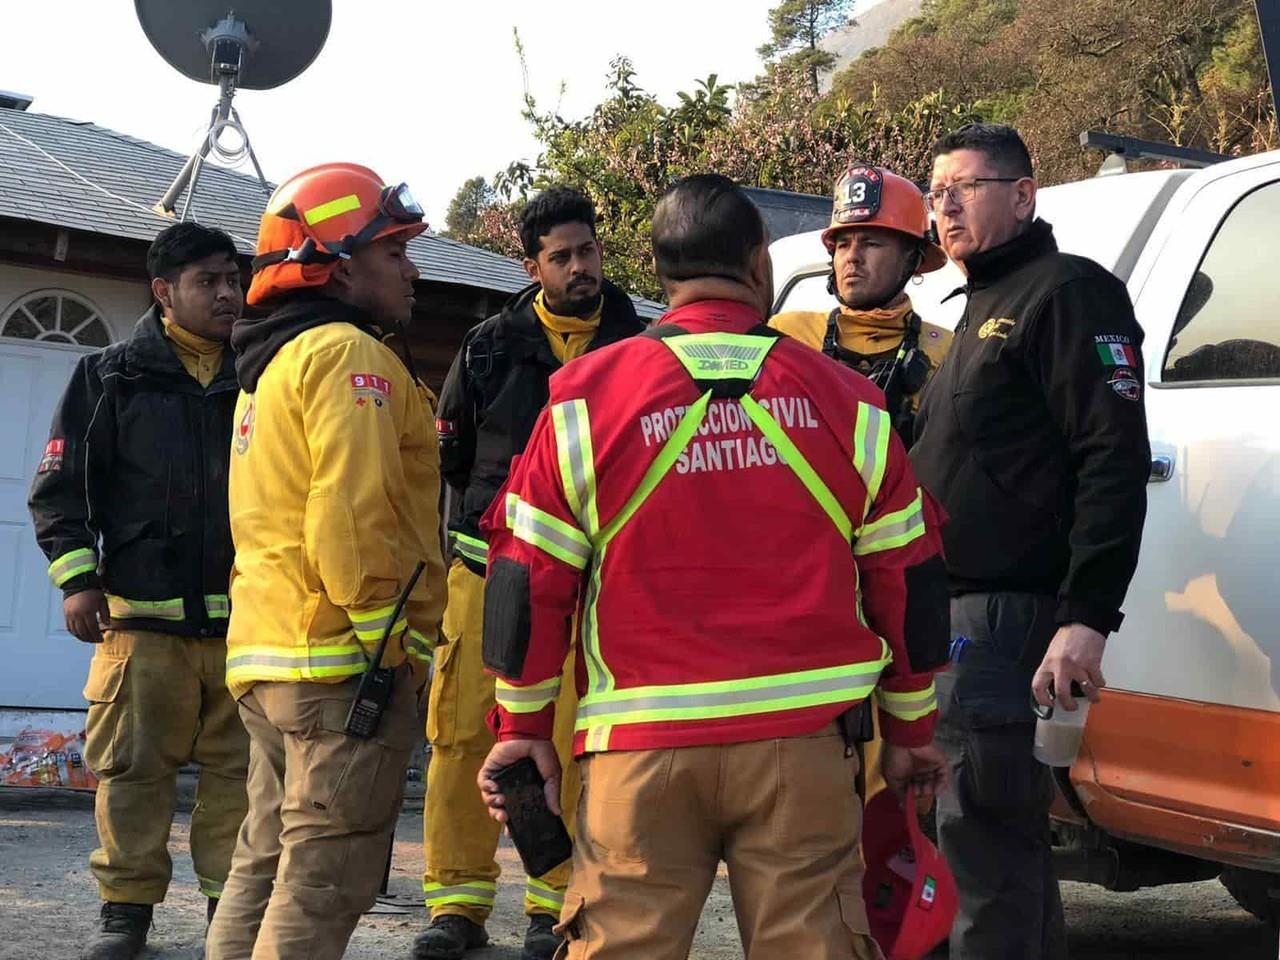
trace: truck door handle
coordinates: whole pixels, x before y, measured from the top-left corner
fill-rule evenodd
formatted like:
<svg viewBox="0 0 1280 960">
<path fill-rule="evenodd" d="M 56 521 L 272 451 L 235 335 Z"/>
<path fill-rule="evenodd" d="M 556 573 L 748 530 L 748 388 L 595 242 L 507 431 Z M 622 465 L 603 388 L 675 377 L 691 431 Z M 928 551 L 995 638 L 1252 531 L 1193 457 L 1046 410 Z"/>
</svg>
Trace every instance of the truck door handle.
<svg viewBox="0 0 1280 960">
<path fill-rule="evenodd" d="M 1165 455 L 1152 456 L 1149 482 L 1166 482 L 1171 479 L 1174 471 L 1174 462 L 1173 457 Z"/>
</svg>

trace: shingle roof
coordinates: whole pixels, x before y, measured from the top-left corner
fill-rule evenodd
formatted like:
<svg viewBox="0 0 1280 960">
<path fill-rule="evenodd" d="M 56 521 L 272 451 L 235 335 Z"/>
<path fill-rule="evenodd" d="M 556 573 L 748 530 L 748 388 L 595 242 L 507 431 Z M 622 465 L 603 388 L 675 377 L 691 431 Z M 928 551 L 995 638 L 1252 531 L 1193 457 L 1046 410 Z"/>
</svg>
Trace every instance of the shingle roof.
<svg viewBox="0 0 1280 960">
<path fill-rule="evenodd" d="M 152 210 L 187 160 L 185 156 L 151 143 L 90 123 L 0 107 L 0 216 L 125 238 L 148 241 L 172 221 Z M 516 261 L 426 232 L 410 242 L 409 251 L 424 280 L 512 293 L 529 283 L 523 268 Z M 257 178 L 209 163 L 203 169 L 192 209 L 193 219 L 228 231 L 245 254 L 252 254 L 259 220 L 267 196 Z M 662 308 L 647 301 L 637 301 L 637 308 L 644 316 L 657 316 Z"/>
</svg>

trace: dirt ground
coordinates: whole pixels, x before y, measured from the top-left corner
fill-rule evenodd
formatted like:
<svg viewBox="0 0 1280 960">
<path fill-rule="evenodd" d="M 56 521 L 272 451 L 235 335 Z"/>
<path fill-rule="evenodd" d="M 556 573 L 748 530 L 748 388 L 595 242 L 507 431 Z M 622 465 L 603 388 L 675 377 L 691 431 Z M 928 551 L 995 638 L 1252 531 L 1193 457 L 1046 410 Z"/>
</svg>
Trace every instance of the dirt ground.
<svg viewBox="0 0 1280 960">
<path fill-rule="evenodd" d="M 95 841 L 91 796 L 0 788 L 0 960 L 74 960 L 98 913 L 97 891 L 85 860 Z M 1151 958 L 1234 960 L 1270 960 L 1277 956 L 1277 935 L 1239 908 L 1216 881 L 1117 894 L 1079 884 L 1063 884 L 1073 960 L 1147 960 Z M 400 818 L 389 890 L 407 913 L 365 917 L 355 932 L 346 956 L 352 960 L 408 958 L 411 940 L 427 921 L 420 900 L 422 815 L 410 806 Z M 176 876 L 167 901 L 157 909 L 147 957 L 198 960 L 202 955 L 205 904 L 196 889 L 187 845 L 189 815 L 181 812 L 175 820 L 171 842 Z M 518 960 L 525 921 L 520 909 L 523 881 L 514 852 L 505 843 L 498 855 L 504 870 L 496 911 L 489 925 L 493 946 L 468 955 L 475 960 Z M 691 960 L 728 960 L 741 957 L 725 878 L 720 878 L 704 911 Z"/>
</svg>

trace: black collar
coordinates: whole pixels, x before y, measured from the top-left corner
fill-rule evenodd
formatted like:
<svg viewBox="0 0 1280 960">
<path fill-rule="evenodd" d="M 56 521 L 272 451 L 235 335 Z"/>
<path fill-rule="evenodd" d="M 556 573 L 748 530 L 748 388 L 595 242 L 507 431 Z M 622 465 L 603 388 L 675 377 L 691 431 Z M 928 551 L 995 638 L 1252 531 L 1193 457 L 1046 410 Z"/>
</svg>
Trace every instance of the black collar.
<svg viewBox="0 0 1280 960">
<path fill-rule="evenodd" d="M 503 308 L 502 321 L 511 340 L 508 347 L 513 360 L 518 361 L 530 356 L 536 356 L 547 366 L 558 367 L 562 364 L 554 357 L 532 304 L 541 288 L 539 284 L 532 284 L 515 293 Z M 633 302 L 623 291 L 606 279 L 601 285 L 602 307 L 599 328 L 587 350 L 590 351 L 633 335 L 645 329 L 645 324 L 636 314 Z"/>
<path fill-rule="evenodd" d="M 176 379 L 184 383 L 189 380 L 194 381 L 187 372 L 176 352 L 173 343 L 166 333 L 158 304 L 154 304 L 138 320 L 125 346 L 125 362 L 128 369 L 151 376 Z M 225 380 L 235 381 L 234 355 L 228 343 L 224 347 L 220 368 L 213 382 Z"/>
<path fill-rule="evenodd" d="M 986 286 L 999 280 L 1035 259 L 1058 250 L 1051 225 L 1038 217 L 1025 231 L 1002 245 L 978 253 L 963 261 L 970 288 Z"/>
</svg>

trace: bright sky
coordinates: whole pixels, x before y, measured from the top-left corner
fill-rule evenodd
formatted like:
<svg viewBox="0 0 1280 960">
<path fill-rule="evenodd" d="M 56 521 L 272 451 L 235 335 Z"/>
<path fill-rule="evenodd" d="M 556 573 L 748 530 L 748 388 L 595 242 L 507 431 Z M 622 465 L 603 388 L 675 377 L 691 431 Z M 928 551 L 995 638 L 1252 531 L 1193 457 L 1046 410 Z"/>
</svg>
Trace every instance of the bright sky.
<svg viewBox="0 0 1280 960">
<path fill-rule="evenodd" d="M 407 181 L 426 208 L 432 227 L 443 230 L 446 205 L 462 181 L 477 174 L 490 176 L 516 158 L 535 159 L 536 147 L 520 114 L 522 80 L 511 31 L 518 28 L 526 51 L 532 90 L 542 106 L 555 105 L 563 81 L 562 115 L 579 118 L 600 100 L 610 59 L 622 52 L 633 58 L 639 84 L 667 101 L 712 71 L 725 83 L 754 77 L 760 68 L 755 50 L 767 37 L 766 12 L 778 0 L 647 0 L 639 5 L 619 2 L 480 0 L 451 3 L 423 0 L 336 0 L 329 40 L 317 60 L 294 82 L 272 91 L 241 91 L 235 102 L 268 178 L 277 181 L 306 166 L 337 159 L 368 164 L 389 182 Z M 5 0 L 0 37 L 0 88 L 34 96 L 33 111 L 86 120 L 189 154 L 198 142 L 216 98 L 216 88 L 191 81 L 170 68 L 150 46 L 137 22 L 131 0 Z"/>
</svg>

